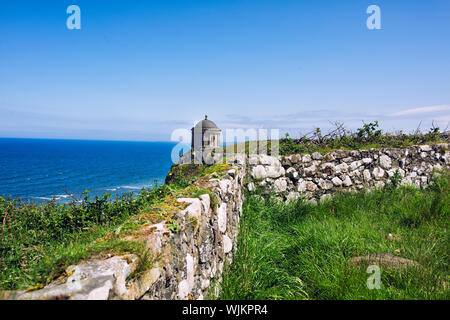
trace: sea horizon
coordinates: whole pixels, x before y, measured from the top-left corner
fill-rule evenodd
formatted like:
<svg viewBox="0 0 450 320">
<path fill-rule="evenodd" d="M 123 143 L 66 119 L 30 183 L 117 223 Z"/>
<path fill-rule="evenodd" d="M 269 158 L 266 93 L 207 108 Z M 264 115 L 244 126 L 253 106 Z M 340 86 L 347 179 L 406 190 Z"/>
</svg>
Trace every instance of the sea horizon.
<svg viewBox="0 0 450 320">
<path fill-rule="evenodd" d="M 1 137 L 0 135 L 0 140 L 4 139 L 27 140 L 51 140 L 72 141 L 84 141 L 115 142 L 139 142 L 160 143 L 178 143 L 173 141 L 167 140 L 168 141 L 162 140 L 125 140 L 103 139 L 92 139 L 70 138 L 51 138 L 29 137 Z"/>
<path fill-rule="evenodd" d="M 100 196 L 109 192 L 113 197 L 132 192 L 137 192 L 144 188 L 151 188 L 156 184 L 160 185 L 164 183 L 165 177 L 172 164 L 171 151 L 177 142 L 157 141 L 130 141 L 70 139 L 20 138 L 1 138 L 0 139 L 0 196 L 17 198 L 38 203 L 54 200 L 62 202 L 70 201 L 72 197 L 79 198 L 84 191 L 88 190 L 90 196 Z"/>
</svg>

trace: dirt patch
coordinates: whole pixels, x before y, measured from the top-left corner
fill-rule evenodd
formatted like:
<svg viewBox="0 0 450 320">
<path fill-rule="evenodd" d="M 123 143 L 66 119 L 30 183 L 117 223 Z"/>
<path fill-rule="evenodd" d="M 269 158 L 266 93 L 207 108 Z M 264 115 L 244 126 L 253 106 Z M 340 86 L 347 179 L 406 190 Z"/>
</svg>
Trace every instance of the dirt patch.
<svg viewBox="0 0 450 320">
<path fill-rule="evenodd" d="M 378 265 L 385 268 L 404 269 L 411 267 L 422 267 L 418 262 L 404 258 L 398 257 L 391 254 L 383 253 L 378 253 L 362 256 L 353 257 L 349 261 L 349 263 L 354 266 L 373 265 Z"/>
</svg>

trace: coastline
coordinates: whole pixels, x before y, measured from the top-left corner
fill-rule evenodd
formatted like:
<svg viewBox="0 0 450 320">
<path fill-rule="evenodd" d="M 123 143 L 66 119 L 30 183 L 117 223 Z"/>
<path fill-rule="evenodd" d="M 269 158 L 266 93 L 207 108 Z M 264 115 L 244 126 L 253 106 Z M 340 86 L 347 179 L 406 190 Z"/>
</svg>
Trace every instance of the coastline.
<svg viewBox="0 0 450 320">
<path fill-rule="evenodd" d="M 84 191 L 89 190 L 90 196 L 100 196 L 109 192 L 113 197 L 155 186 L 155 181 L 161 185 L 172 164 L 170 154 L 175 143 L 169 142 L 134 142 L 112 141 L 53 140 L 37 139 L 0 139 L 0 196 L 4 197 L 19 198 L 26 201 L 34 201 L 40 203 L 54 199 L 61 203 L 70 199 L 70 195 L 81 196 Z"/>
</svg>

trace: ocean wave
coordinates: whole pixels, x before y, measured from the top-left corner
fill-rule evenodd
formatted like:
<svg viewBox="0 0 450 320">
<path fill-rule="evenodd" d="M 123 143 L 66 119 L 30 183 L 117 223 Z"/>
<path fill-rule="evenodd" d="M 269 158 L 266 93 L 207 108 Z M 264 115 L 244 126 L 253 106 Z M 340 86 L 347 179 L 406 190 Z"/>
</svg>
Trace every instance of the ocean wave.
<svg viewBox="0 0 450 320">
<path fill-rule="evenodd" d="M 47 201 L 54 200 L 58 201 L 61 200 L 65 199 L 69 197 L 71 197 L 71 195 L 55 195 L 51 197 L 33 197 L 33 198 Z"/>
<path fill-rule="evenodd" d="M 128 189 L 135 190 L 139 190 L 145 187 L 141 186 L 139 187 L 137 186 L 122 186 L 118 188 Z"/>
</svg>

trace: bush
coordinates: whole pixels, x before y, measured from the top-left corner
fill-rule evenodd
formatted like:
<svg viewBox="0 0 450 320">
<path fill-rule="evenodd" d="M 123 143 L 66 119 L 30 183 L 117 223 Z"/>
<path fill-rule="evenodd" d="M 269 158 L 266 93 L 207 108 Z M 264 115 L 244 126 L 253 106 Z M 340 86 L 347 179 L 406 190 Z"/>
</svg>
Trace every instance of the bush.
<svg viewBox="0 0 450 320">
<path fill-rule="evenodd" d="M 300 138 L 296 139 L 290 138 L 289 132 L 280 141 L 280 154 L 284 155 L 304 153 L 323 152 L 339 149 L 357 149 L 380 148 L 399 148 L 419 144 L 425 144 L 438 142 L 448 140 L 448 137 L 440 132 L 438 128 L 433 128 L 426 134 L 405 134 L 401 131 L 395 134 L 387 133 L 383 133 L 379 126 L 378 120 L 370 123 L 364 124 L 362 128 L 358 128 L 355 133 L 345 129 L 342 124 L 336 122 L 336 128 L 324 136 L 318 127 L 312 132 Z"/>
</svg>

